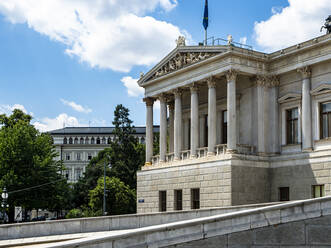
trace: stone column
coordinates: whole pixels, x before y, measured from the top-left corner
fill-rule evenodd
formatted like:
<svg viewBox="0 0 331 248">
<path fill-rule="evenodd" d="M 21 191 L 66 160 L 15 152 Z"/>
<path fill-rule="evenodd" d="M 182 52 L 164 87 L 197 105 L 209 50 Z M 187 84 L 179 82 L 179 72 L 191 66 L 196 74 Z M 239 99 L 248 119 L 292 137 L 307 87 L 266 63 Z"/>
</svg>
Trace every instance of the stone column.
<svg viewBox="0 0 331 248">
<path fill-rule="evenodd" d="M 182 149 L 182 101 L 181 96 L 182 92 L 178 89 L 177 88 L 174 92 L 175 98 L 175 109 L 174 128 L 174 154 L 175 160 L 180 160 L 180 157 Z"/>
<path fill-rule="evenodd" d="M 271 76 L 270 79 L 270 85 L 269 83 L 270 89 L 270 96 L 269 94 L 270 102 L 270 122 L 269 126 L 272 133 L 272 138 L 271 143 L 272 141 L 271 148 L 271 152 L 274 153 L 279 153 L 280 151 L 280 139 L 281 135 L 279 127 L 279 106 L 278 102 L 279 88 L 279 83 L 280 85 L 279 78 L 276 76 Z"/>
<path fill-rule="evenodd" d="M 207 80 L 208 86 L 208 155 L 214 155 L 215 153 L 216 139 L 216 120 L 217 116 L 216 107 L 216 81 L 211 78 Z"/>
<path fill-rule="evenodd" d="M 174 102 L 170 102 L 169 105 L 169 152 L 172 153 L 174 152 Z"/>
<path fill-rule="evenodd" d="M 159 98 L 160 104 L 160 138 L 159 142 L 160 150 L 160 162 L 164 162 L 165 160 L 166 153 L 167 149 L 167 105 L 166 100 L 167 100 L 164 96 L 160 96 Z"/>
<path fill-rule="evenodd" d="M 153 109 L 154 99 L 152 98 L 145 98 L 144 100 L 146 104 L 146 160 L 145 165 L 147 165 L 147 166 L 152 164 L 153 148 Z"/>
<path fill-rule="evenodd" d="M 312 123 L 311 118 L 312 120 L 311 109 L 311 97 L 310 93 L 311 85 L 311 69 L 309 66 L 298 69 L 298 72 L 300 72 L 302 76 L 302 149 L 306 151 L 311 151 L 312 149 Z"/>
<path fill-rule="evenodd" d="M 190 129 L 189 131 L 190 127 L 189 129 L 190 122 L 189 118 L 185 118 L 183 119 L 182 130 L 182 135 L 183 141 L 182 146 L 182 150 L 189 150 L 189 139 L 190 139 L 189 135 Z"/>
<path fill-rule="evenodd" d="M 205 130 L 206 128 L 205 115 L 201 115 L 199 118 L 199 128 L 200 132 L 199 139 L 199 146 L 200 148 L 205 147 L 205 134 L 206 136 Z"/>
<path fill-rule="evenodd" d="M 236 129 L 237 125 L 236 120 L 236 84 L 237 72 L 234 70 L 230 70 L 226 72 L 227 83 L 228 81 L 227 88 L 227 120 L 228 118 L 227 127 L 227 151 L 230 152 L 235 152 L 237 148 L 236 146 L 237 142 L 237 133 Z"/>
<path fill-rule="evenodd" d="M 257 132 L 258 139 L 257 152 L 261 155 L 262 155 L 266 152 L 265 135 L 265 104 L 266 104 L 264 100 L 265 94 L 265 88 L 267 85 L 267 79 L 265 75 L 258 75 L 256 79 L 257 101 Z"/>
<path fill-rule="evenodd" d="M 199 146 L 199 111 L 198 92 L 198 87 L 194 86 L 190 87 L 191 95 L 191 138 L 190 136 L 191 141 L 190 143 L 191 157 L 194 158 L 197 156 L 197 149 Z"/>
</svg>

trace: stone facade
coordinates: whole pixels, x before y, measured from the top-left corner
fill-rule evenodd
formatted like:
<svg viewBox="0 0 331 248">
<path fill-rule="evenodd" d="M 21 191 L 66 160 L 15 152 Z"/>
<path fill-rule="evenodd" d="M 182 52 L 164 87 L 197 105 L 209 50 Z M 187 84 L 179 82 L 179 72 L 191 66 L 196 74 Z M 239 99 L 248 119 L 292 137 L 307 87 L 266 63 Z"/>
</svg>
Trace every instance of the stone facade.
<svg viewBox="0 0 331 248">
<path fill-rule="evenodd" d="M 146 163 L 137 174 L 138 212 L 172 211 L 179 200 L 175 196 L 175 190 L 182 190 L 180 200 L 184 210 L 192 208 L 193 194 L 191 189 L 199 189 L 199 207 L 204 208 L 285 200 L 307 199 L 315 196 L 331 194 L 331 179 L 329 158 L 331 154 L 331 66 L 331 35 L 327 34 L 285 49 L 268 54 L 237 47 L 231 44 L 224 46 L 179 46 L 175 49 L 150 71 L 141 77 L 138 84 L 145 89 L 145 100 L 147 108 L 146 127 L 147 133 L 146 140 L 152 141 L 153 113 L 153 102 L 159 99 L 161 104 L 160 123 L 160 155 L 153 154 L 152 142 L 146 143 Z M 160 191 L 166 191 L 166 199 L 162 196 Z M 160 203 L 166 200 L 166 205 Z"/>
<path fill-rule="evenodd" d="M 68 181 L 73 183 L 78 181 L 85 171 L 86 167 L 91 159 L 97 155 L 101 151 L 108 147 L 110 143 L 114 138 L 113 127 L 66 127 L 66 128 L 55 130 L 49 132 L 53 139 L 56 150 L 58 154 L 57 160 L 63 160 L 66 170 L 64 172 L 67 177 Z M 144 144 L 146 139 L 145 127 L 135 127 L 135 137 L 140 140 L 138 141 Z M 155 125 L 154 132 L 159 132 L 159 127 Z"/>
</svg>

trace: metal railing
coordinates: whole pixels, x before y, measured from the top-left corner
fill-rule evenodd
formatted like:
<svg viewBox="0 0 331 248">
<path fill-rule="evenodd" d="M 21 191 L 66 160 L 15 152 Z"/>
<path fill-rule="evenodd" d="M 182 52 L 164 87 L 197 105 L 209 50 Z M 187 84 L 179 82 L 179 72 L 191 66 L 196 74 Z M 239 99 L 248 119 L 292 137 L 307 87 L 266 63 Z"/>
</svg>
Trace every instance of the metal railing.
<svg viewBox="0 0 331 248">
<path fill-rule="evenodd" d="M 228 45 L 229 41 L 225 39 L 212 37 L 209 37 L 206 41 L 206 43 L 204 42 L 201 44 L 206 44 L 207 47 L 208 46 L 213 46 Z M 253 47 L 249 45 L 248 45 L 233 41 L 231 41 L 230 45 L 237 47 L 244 48 L 244 49 L 253 50 Z"/>
</svg>

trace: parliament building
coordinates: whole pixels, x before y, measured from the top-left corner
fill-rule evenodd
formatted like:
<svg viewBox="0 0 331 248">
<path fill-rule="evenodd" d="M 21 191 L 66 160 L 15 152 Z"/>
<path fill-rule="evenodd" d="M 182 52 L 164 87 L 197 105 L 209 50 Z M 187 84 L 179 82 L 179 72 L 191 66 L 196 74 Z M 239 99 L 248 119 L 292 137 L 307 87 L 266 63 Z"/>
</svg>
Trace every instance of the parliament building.
<svg viewBox="0 0 331 248">
<path fill-rule="evenodd" d="M 137 174 L 137 213 L 184 210 L 279 201 L 296 200 L 331 195 L 331 33 L 272 53 L 264 53 L 233 43 L 230 39 L 226 45 L 210 45 L 186 46 L 184 37 L 177 39 L 177 47 L 146 74 L 141 74 L 138 84 L 145 89 L 146 117 L 146 163 Z M 160 100 L 160 154 L 153 154 L 153 105 L 156 100 Z"/>
</svg>

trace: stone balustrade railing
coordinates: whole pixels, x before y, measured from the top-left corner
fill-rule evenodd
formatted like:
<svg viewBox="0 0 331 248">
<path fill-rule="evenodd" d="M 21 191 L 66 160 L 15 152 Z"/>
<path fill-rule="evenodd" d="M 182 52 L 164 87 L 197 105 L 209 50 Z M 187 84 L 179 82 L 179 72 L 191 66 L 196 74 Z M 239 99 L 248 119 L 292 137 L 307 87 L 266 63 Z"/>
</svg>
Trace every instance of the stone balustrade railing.
<svg viewBox="0 0 331 248">
<path fill-rule="evenodd" d="M 208 147 L 201 147 L 203 148 L 198 148 L 197 150 L 197 154 L 198 158 L 206 157 L 208 152 Z"/>
<path fill-rule="evenodd" d="M 166 158 L 166 162 L 170 162 L 174 161 L 174 153 L 167 153 L 166 156 L 165 160 Z"/>
<path fill-rule="evenodd" d="M 160 161 L 160 155 L 156 155 L 152 157 L 152 164 L 158 164 Z"/>
<path fill-rule="evenodd" d="M 218 144 L 220 145 L 216 145 L 216 155 L 221 155 L 226 153 L 227 145 L 225 144 Z"/>
<path fill-rule="evenodd" d="M 182 151 L 181 154 L 181 160 L 185 160 L 190 158 L 191 152 L 190 150 L 184 150 L 186 151 Z"/>
<path fill-rule="evenodd" d="M 239 154 L 254 155 L 255 153 L 255 147 L 253 146 L 242 144 L 237 144 L 237 149 Z"/>
</svg>

